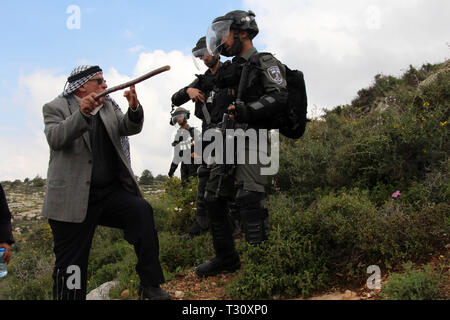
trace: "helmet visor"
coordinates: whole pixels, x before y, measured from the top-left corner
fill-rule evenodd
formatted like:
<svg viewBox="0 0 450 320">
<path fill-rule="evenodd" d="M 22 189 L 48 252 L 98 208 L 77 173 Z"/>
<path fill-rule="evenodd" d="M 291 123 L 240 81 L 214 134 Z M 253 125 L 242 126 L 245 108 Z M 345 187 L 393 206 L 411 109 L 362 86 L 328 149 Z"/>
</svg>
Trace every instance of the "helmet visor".
<svg viewBox="0 0 450 320">
<path fill-rule="evenodd" d="M 194 64 L 197 69 L 201 71 L 205 69 L 204 57 L 209 56 L 210 56 L 206 48 L 203 48 L 192 52 L 192 57 Z"/>
<path fill-rule="evenodd" d="M 230 34 L 230 28 L 232 24 L 233 20 L 226 20 L 224 21 L 218 21 L 212 24 L 209 28 L 206 37 L 206 41 L 208 52 L 212 55 L 219 53 L 223 42 L 227 40 Z"/>
<path fill-rule="evenodd" d="M 185 117 L 185 114 L 181 114 L 173 116 L 172 117 L 172 124 L 174 124 L 174 125 L 180 122 L 180 123 L 184 121 Z"/>
</svg>

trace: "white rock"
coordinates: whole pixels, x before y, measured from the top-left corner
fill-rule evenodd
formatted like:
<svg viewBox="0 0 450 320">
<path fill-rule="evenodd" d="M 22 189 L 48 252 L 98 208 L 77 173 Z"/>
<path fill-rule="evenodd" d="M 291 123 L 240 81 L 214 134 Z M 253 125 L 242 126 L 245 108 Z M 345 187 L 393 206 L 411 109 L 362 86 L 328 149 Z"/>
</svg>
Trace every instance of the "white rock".
<svg viewBox="0 0 450 320">
<path fill-rule="evenodd" d="M 184 292 L 180 291 L 175 291 L 175 298 L 180 299 L 182 299 L 184 296 Z"/>
<path fill-rule="evenodd" d="M 86 299 L 87 300 L 110 300 L 109 295 L 110 290 L 114 287 L 119 284 L 119 283 L 115 281 L 111 281 L 103 284 L 99 287 L 93 290 L 87 294 Z"/>
</svg>

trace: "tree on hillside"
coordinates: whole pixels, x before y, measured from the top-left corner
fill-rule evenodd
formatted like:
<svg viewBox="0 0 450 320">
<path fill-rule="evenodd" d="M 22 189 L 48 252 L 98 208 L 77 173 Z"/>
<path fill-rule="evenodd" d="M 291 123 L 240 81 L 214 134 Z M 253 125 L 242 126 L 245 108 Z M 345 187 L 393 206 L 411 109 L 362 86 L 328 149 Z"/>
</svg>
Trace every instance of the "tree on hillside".
<svg viewBox="0 0 450 320">
<path fill-rule="evenodd" d="M 33 180 L 31 180 L 32 185 L 36 187 L 43 187 L 45 185 L 45 181 L 44 179 L 39 176 L 41 175 L 37 175 Z"/>
<path fill-rule="evenodd" d="M 139 179 L 139 183 L 142 185 L 151 185 L 153 183 L 154 179 L 153 174 L 148 170 L 147 169 L 143 171 L 141 177 Z"/>
<path fill-rule="evenodd" d="M 160 174 L 156 176 L 155 181 L 162 182 L 166 181 L 168 178 L 167 176 Z"/>
</svg>

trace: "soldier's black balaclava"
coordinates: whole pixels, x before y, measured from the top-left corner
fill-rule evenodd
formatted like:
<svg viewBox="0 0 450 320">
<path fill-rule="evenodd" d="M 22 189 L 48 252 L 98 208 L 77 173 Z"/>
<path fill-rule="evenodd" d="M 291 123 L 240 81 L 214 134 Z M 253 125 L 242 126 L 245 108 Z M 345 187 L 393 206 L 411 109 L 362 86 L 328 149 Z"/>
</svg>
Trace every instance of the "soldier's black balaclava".
<svg viewBox="0 0 450 320">
<path fill-rule="evenodd" d="M 220 58 L 218 57 L 220 56 L 214 55 L 213 54 L 211 62 L 205 62 L 206 66 L 209 68 L 213 68 L 218 62 Z"/>
<path fill-rule="evenodd" d="M 222 45 L 220 48 L 220 54 L 225 56 L 228 57 L 232 57 L 240 54 L 242 50 L 243 44 L 244 39 L 240 39 L 239 34 L 239 30 L 232 30 L 234 39 L 232 47 L 228 50 Z"/>
</svg>

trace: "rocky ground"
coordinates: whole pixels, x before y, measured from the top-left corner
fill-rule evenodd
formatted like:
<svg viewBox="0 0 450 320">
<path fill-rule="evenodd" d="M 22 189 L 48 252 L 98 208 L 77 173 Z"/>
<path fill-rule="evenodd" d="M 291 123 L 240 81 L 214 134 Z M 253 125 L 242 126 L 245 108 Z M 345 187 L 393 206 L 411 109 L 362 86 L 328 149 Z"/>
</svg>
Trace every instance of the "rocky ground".
<svg viewBox="0 0 450 320">
<path fill-rule="evenodd" d="M 22 234 L 26 233 L 32 225 L 39 221 L 46 221 L 40 214 L 42 207 L 45 191 L 44 186 L 40 185 L 36 186 L 31 183 L 23 184 L 17 185 L 12 185 L 2 184 L 6 195 L 7 200 L 12 216 L 12 227 L 15 239 L 20 238 Z"/>
</svg>

